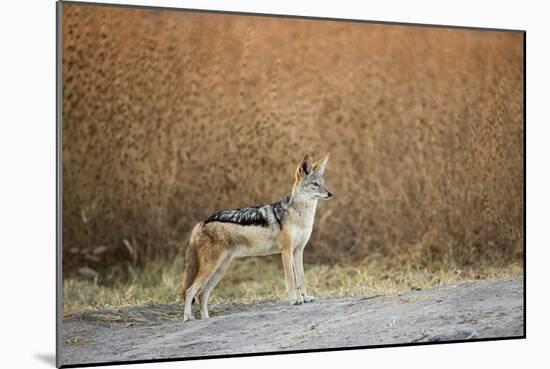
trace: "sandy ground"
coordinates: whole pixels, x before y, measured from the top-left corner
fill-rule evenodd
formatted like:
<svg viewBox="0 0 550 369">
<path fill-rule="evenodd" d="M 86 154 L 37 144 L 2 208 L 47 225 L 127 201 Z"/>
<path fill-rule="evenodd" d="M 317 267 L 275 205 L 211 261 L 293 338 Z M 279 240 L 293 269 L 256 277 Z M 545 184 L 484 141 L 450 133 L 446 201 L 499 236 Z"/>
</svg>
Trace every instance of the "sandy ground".
<svg viewBox="0 0 550 369">
<path fill-rule="evenodd" d="M 211 306 L 211 319 L 182 322 L 182 305 L 151 305 L 112 310 L 86 311 L 63 321 L 63 344 L 62 365 L 117 361 L 174 358 L 313 349 L 454 340 L 465 340 L 492 337 L 523 336 L 523 278 L 483 281 L 408 292 L 391 296 L 371 296 L 321 300 L 299 306 L 289 306 L 284 300 L 254 304 L 228 304 Z"/>
</svg>

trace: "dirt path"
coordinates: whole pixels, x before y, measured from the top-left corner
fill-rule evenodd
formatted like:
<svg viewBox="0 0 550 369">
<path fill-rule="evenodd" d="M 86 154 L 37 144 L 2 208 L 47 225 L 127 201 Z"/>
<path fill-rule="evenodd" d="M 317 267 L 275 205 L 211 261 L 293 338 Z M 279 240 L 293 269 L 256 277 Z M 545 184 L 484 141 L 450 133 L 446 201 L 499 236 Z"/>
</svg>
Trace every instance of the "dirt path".
<svg viewBox="0 0 550 369">
<path fill-rule="evenodd" d="M 159 305 L 135 307 L 113 311 L 109 310 L 85 312 L 63 322 L 64 342 L 62 364 L 68 364 L 185 357 L 353 346 L 378 345 L 397 343 L 456 340 L 491 337 L 521 336 L 523 332 L 523 278 L 484 281 L 409 292 L 397 295 L 320 300 L 300 306 L 290 306 L 281 301 L 247 305 L 237 304 L 211 306 L 211 319 L 203 321 L 181 322 L 182 307 L 178 305 Z"/>
</svg>

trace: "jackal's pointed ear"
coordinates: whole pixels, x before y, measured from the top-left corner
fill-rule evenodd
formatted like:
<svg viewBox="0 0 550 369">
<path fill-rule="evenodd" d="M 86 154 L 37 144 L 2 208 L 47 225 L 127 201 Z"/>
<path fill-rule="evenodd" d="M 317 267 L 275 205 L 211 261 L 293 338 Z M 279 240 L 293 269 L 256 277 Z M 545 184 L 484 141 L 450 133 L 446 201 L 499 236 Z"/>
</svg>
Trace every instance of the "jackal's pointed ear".
<svg viewBox="0 0 550 369">
<path fill-rule="evenodd" d="M 318 172 L 322 175 L 323 175 L 330 155 L 330 153 L 327 153 L 325 156 L 314 164 L 313 165 L 313 170 Z"/>
<path fill-rule="evenodd" d="M 299 165 L 296 171 L 296 180 L 303 178 L 312 172 L 312 160 L 310 155 L 306 154 L 304 158 Z"/>
</svg>

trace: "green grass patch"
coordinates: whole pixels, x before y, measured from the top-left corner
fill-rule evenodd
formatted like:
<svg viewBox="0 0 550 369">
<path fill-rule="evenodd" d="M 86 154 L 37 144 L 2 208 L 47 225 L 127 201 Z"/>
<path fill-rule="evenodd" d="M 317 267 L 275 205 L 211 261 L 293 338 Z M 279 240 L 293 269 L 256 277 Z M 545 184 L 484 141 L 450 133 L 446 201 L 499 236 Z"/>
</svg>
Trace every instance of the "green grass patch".
<svg viewBox="0 0 550 369">
<path fill-rule="evenodd" d="M 523 275 L 522 264 L 516 263 L 498 267 L 490 266 L 463 269 L 452 266 L 437 270 L 418 269 L 406 264 L 399 268 L 393 266 L 360 263 L 356 265 L 305 265 L 305 278 L 309 293 L 321 298 L 389 294 L 481 279 L 493 279 Z M 128 267 L 127 276 L 123 280 L 118 274 L 108 275 L 99 275 L 94 277 L 74 276 L 66 278 L 63 283 L 63 310 L 65 315 L 85 309 L 104 308 L 114 308 L 122 306 L 177 302 L 183 263 L 181 257 L 171 260 L 160 260 L 148 263 L 145 268 Z M 287 298 L 282 265 L 279 256 L 257 258 L 253 257 L 235 260 L 224 278 L 212 293 L 210 303 L 240 302 L 244 303 Z"/>
</svg>

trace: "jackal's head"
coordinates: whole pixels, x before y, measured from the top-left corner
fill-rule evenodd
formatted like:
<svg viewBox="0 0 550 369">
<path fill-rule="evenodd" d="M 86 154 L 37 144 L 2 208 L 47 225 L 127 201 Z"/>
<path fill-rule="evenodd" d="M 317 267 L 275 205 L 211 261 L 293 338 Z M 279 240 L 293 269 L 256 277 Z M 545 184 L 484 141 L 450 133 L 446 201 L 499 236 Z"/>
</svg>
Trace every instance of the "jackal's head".
<svg viewBox="0 0 550 369">
<path fill-rule="evenodd" d="M 329 199 L 332 195 L 332 194 L 325 185 L 324 172 L 329 158 L 329 154 L 327 154 L 317 162 L 312 163 L 311 155 L 307 154 L 298 166 L 295 175 L 295 181 L 293 193 L 297 198 L 305 200 L 319 199 Z"/>
</svg>

